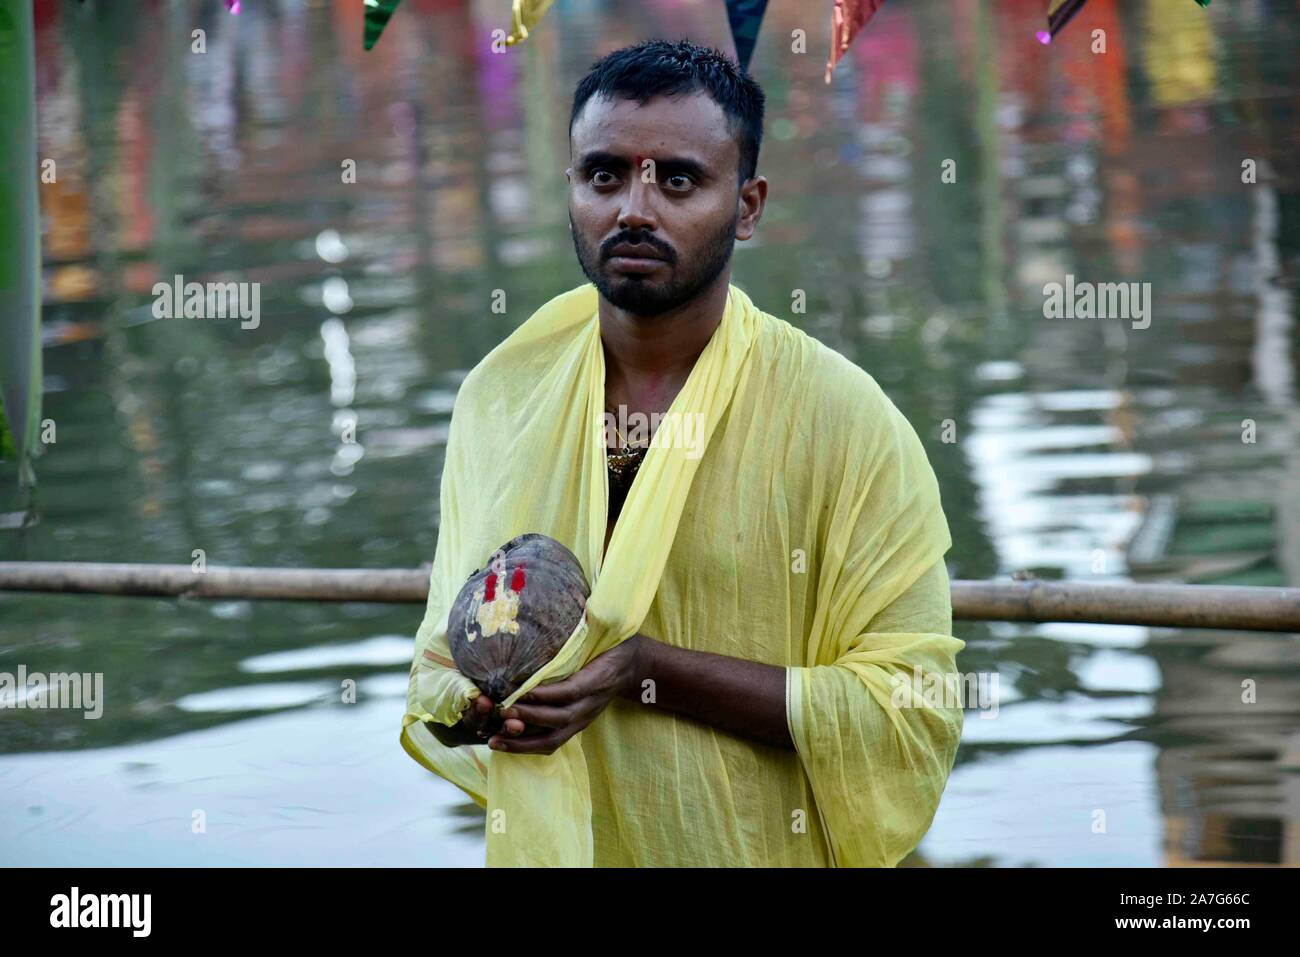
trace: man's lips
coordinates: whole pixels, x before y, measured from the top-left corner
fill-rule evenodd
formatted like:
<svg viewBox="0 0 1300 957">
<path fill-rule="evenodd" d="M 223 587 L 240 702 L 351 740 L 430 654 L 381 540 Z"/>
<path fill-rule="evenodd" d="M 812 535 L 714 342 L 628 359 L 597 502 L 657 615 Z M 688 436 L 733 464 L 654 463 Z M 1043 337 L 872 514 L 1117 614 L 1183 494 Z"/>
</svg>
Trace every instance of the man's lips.
<svg viewBox="0 0 1300 957">
<path fill-rule="evenodd" d="M 619 244 L 612 249 L 608 259 L 609 264 L 614 268 L 628 272 L 650 272 L 666 262 L 665 258 L 654 247 L 647 244 Z"/>
</svg>

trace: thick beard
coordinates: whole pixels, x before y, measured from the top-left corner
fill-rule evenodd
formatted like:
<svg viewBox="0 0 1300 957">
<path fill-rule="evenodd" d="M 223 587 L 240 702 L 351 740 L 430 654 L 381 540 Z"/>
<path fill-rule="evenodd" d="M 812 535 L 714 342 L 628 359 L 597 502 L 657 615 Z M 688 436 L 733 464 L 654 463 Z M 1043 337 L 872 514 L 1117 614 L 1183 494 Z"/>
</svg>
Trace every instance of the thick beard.
<svg viewBox="0 0 1300 957">
<path fill-rule="evenodd" d="M 731 221 L 725 224 L 714 235 L 695 260 L 699 266 L 689 273 L 666 282 L 651 280 L 641 276 L 613 276 L 602 268 L 599 253 L 587 247 L 570 217 L 571 231 L 578 260 L 584 274 L 597 288 L 602 297 L 616 307 L 636 316 L 653 317 L 677 308 L 693 300 L 714 282 L 729 263 L 734 247 L 735 229 L 739 216 L 738 211 Z"/>
</svg>

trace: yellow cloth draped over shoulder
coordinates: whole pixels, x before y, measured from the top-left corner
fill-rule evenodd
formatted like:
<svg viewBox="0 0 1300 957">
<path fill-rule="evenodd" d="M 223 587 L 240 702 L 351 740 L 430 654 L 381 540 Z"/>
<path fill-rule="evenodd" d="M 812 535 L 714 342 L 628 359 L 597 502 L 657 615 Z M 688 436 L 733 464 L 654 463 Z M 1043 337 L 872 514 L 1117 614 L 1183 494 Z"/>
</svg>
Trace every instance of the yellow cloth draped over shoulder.
<svg viewBox="0 0 1300 957">
<path fill-rule="evenodd" d="M 660 425 L 628 495 L 604 556 L 608 493 L 603 424 L 605 371 L 594 286 L 588 283 L 547 302 L 466 376 L 454 406 L 441 485 L 441 517 L 426 612 L 418 633 L 400 742 L 414 760 L 460 787 L 485 810 L 488 866 L 694 865 L 893 866 L 917 845 L 930 824 L 953 763 L 963 720 L 961 707 L 923 706 L 920 676 L 952 673 L 963 642 L 952 636 L 944 553 L 952 546 L 934 475 L 914 430 L 866 372 L 786 322 L 762 312 L 733 284 L 721 321 Z M 479 690 L 453 667 L 446 631 L 450 606 L 466 579 L 510 538 L 530 531 L 549 535 L 573 550 L 593 586 L 584 618 L 555 658 L 503 703 L 507 707 L 540 682 L 561 679 L 638 631 L 671 645 L 758 661 L 786 668 L 786 711 L 795 750 L 772 747 L 637 701 L 616 699 L 585 729 L 551 755 L 521 755 L 440 743 L 425 722 L 454 725 Z M 907 621 L 940 622 L 923 631 L 873 630 L 873 619 L 897 630 L 896 601 L 912 610 Z M 941 582 L 921 594 L 919 581 Z"/>
</svg>

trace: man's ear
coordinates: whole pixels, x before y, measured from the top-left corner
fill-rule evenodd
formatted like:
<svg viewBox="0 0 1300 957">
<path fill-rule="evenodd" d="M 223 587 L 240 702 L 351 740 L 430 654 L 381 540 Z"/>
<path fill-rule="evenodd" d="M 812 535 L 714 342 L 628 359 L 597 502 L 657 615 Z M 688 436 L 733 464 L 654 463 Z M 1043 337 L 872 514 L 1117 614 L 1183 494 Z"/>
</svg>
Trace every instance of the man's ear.
<svg viewBox="0 0 1300 957">
<path fill-rule="evenodd" d="M 568 167 L 564 172 L 565 177 L 567 182 L 571 182 L 572 167 Z"/>
<path fill-rule="evenodd" d="M 768 188 L 768 182 L 764 176 L 756 176 L 742 186 L 738 203 L 740 215 L 737 222 L 736 237 L 737 241 L 747 241 L 753 235 L 766 203 Z"/>
</svg>

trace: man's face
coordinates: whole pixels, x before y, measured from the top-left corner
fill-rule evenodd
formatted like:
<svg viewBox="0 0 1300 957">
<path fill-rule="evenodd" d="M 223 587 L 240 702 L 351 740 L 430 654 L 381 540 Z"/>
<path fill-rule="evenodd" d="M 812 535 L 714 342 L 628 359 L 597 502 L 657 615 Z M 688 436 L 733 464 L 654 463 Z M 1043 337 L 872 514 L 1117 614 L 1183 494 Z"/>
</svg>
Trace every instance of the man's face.
<svg viewBox="0 0 1300 957">
<path fill-rule="evenodd" d="M 720 106 L 705 94 L 653 98 L 642 107 L 634 100 L 589 98 L 573 127 L 571 137 L 572 165 L 569 171 L 569 217 L 577 256 L 583 271 L 608 302 L 635 315 L 654 316 L 693 300 L 717 279 L 730 260 L 742 208 L 737 181 L 739 149 Z"/>
</svg>

